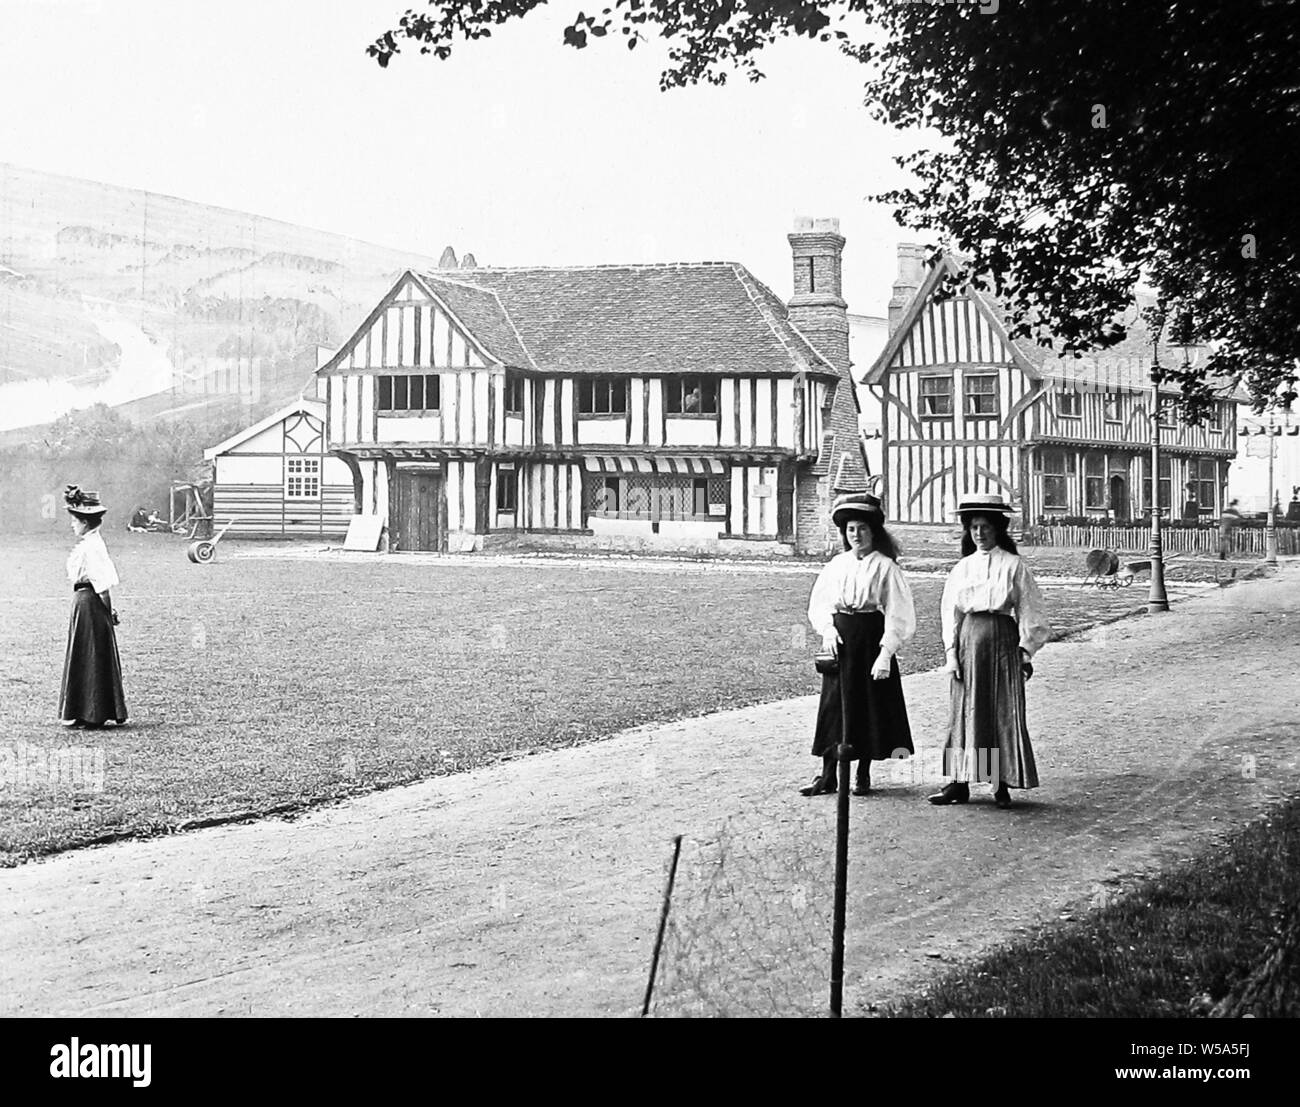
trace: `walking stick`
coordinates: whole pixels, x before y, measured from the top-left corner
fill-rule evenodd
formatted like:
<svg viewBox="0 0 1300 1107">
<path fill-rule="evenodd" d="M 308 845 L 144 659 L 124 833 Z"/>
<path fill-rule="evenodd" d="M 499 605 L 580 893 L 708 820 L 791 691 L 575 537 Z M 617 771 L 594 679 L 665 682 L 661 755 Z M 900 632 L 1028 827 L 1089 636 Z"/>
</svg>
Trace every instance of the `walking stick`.
<svg viewBox="0 0 1300 1107">
<path fill-rule="evenodd" d="M 665 891 L 658 930 L 653 952 L 651 969 L 640 1017 L 647 1017 L 650 1006 L 657 973 L 657 969 L 669 911 L 682 839 L 682 835 L 677 835 L 674 840 L 674 846 L 667 883 Z"/>
<path fill-rule="evenodd" d="M 838 777 L 835 868 L 830 1005 L 832 1017 L 840 1018 L 842 1009 L 845 923 L 846 909 L 849 815 L 849 784 L 851 747 L 847 740 L 848 736 L 847 653 L 847 644 L 841 643 L 839 673 L 841 709 L 841 740 L 836 749 Z"/>
</svg>

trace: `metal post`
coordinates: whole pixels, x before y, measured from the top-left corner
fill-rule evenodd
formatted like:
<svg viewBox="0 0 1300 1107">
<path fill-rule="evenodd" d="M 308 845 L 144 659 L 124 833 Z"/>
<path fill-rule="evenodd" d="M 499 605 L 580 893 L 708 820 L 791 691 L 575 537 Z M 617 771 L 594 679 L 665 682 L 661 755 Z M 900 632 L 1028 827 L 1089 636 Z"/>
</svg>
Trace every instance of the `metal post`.
<svg viewBox="0 0 1300 1107">
<path fill-rule="evenodd" d="M 1277 547 L 1276 514 L 1275 509 L 1276 495 L 1274 485 L 1274 460 L 1276 449 L 1273 432 L 1275 428 L 1270 426 L 1265 429 L 1269 435 L 1268 511 L 1265 538 L 1265 563 L 1271 565 L 1278 564 Z"/>
<path fill-rule="evenodd" d="M 1168 612 L 1169 606 L 1165 588 L 1159 500 L 1160 412 L 1159 381 L 1153 383 L 1153 416 L 1151 473 L 1151 529 L 1150 546 L 1151 574 L 1147 609 L 1149 613 Z M 1172 499 L 1172 475 L 1171 471 L 1171 503 Z"/>
<path fill-rule="evenodd" d="M 846 906 L 849 817 L 849 780 L 851 763 L 848 756 L 852 747 L 842 741 L 837 747 L 838 775 L 833 936 L 831 978 L 831 1016 L 840 1018 L 842 1009 Z M 844 684 L 844 669 L 841 663 L 841 688 Z"/>
<path fill-rule="evenodd" d="M 674 840 L 673 853 L 661 911 L 661 916 L 653 952 L 651 969 L 643 1004 L 641 1016 L 646 1017 L 649 1011 L 656 979 L 660 954 L 665 932 L 681 847 L 682 835 L 677 835 Z"/>
</svg>

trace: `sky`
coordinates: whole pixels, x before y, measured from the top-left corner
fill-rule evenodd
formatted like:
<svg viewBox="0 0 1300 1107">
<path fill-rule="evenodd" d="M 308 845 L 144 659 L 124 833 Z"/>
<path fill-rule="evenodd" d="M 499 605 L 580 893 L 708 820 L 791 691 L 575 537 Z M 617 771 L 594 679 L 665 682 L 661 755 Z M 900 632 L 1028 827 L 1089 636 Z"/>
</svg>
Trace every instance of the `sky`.
<svg viewBox="0 0 1300 1107">
<path fill-rule="evenodd" d="M 485 265 L 547 265 L 716 260 L 740 261 L 784 298 L 789 296 L 792 269 L 786 237 L 797 216 L 838 217 L 845 237 L 844 284 L 850 312 L 883 316 L 894 274 L 896 242 L 918 240 L 868 195 L 903 182 L 891 156 L 915 148 L 919 138 L 876 125 L 862 102 L 862 68 L 824 45 L 784 41 L 761 58 L 766 80 L 753 85 L 738 74 L 725 86 L 658 91 L 665 51 L 657 41 L 630 52 L 611 40 L 578 52 L 561 44 L 561 30 L 581 8 L 581 0 L 562 0 L 477 42 L 460 45 L 445 63 L 408 50 L 382 70 L 364 48 L 419 0 L 0 0 L 0 161 L 235 209 L 437 257 L 448 244 Z"/>
</svg>

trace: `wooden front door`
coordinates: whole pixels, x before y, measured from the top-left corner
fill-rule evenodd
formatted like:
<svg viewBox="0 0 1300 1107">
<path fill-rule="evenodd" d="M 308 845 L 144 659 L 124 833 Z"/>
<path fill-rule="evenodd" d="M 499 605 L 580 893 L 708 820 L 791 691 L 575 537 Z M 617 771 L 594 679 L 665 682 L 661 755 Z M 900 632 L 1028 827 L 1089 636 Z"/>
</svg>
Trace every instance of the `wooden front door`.
<svg viewBox="0 0 1300 1107">
<path fill-rule="evenodd" d="M 442 507 L 443 479 L 441 474 L 421 471 L 398 471 L 394 509 L 394 521 L 396 525 L 396 549 L 403 551 L 446 551 L 446 537 Z"/>
<path fill-rule="evenodd" d="M 1130 503 L 1127 488 L 1127 484 L 1123 476 L 1119 474 L 1113 474 L 1110 478 L 1109 505 L 1117 523 L 1128 523 L 1130 519 Z"/>
</svg>

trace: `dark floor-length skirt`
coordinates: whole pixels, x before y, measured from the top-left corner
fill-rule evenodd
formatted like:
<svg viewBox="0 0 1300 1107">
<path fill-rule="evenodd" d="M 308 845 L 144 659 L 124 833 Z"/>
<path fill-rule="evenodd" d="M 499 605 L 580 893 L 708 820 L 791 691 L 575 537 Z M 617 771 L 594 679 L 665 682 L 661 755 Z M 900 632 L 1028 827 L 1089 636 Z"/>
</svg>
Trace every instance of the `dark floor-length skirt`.
<svg viewBox="0 0 1300 1107">
<path fill-rule="evenodd" d="M 958 654 L 961 679 L 951 681 L 949 732 L 944 752 L 944 773 L 956 781 L 1002 783 L 1014 788 L 1033 788 L 1039 784 L 1028 732 L 1018 624 L 1010 615 L 984 612 L 964 615 L 958 637 Z"/>
<path fill-rule="evenodd" d="M 92 725 L 101 725 L 109 721 L 121 723 L 128 719 L 122 683 L 120 663 L 113 624 L 108 610 L 97 594 L 90 587 L 77 587 L 74 594 L 60 698 L 59 717 L 65 720 L 77 720 Z"/>
<path fill-rule="evenodd" d="M 853 749 L 852 759 L 882 760 L 914 752 L 897 659 L 891 659 L 890 676 L 880 680 L 871 678 L 871 669 L 879 655 L 885 616 L 880 612 L 854 614 L 838 613 L 834 616 L 835 626 L 843 641 L 839 649 L 839 672 L 824 675 L 812 753 L 817 756 L 833 755 L 841 738 L 841 687 L 843 682 L 847 720 L 842 732 Z"/>
</svg>

